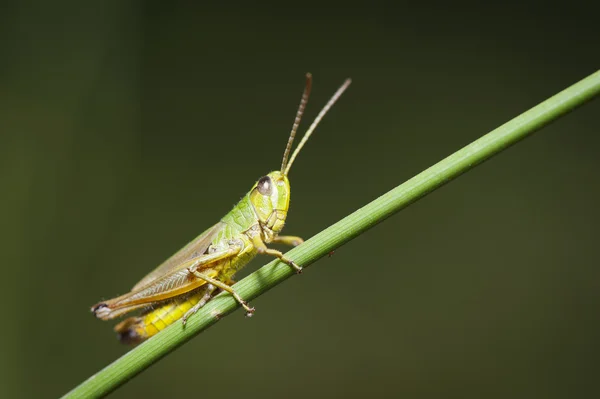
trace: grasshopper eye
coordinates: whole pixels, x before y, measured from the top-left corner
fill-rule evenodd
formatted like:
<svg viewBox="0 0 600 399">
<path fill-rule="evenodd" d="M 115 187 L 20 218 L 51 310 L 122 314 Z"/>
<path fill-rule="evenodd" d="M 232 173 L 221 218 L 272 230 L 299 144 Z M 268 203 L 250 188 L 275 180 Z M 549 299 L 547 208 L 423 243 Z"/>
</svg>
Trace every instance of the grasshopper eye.
<svg viewBox="0 0 600 399">
<path fill-rule="evenodd" d="M 260 179 L 257 185 L 257 188 L 260 194 L 266 196 L 271 195 L 272 191 L 272 183 L 271 179 L 267 176 L 265 176 Z"/>
</svg>

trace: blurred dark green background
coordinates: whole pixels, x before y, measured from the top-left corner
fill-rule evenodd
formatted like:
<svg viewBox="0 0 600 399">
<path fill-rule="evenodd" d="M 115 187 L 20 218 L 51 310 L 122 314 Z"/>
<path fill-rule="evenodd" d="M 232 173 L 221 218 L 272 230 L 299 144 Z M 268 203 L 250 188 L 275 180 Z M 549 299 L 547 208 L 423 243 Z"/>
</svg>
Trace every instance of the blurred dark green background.
<svg viewBox="0 0 600 399">
<path fill-rule="evenodd" d="M 293 198 L 285 233 L 309 237 L 476 138 L 599 68 L 597 10 L 564 4 L 560 10 L 523 3 L 517 7 L 456 8 L 397 3 L 261 5 L 228 2 L 217 8 L 200 5 L 117 1 L 94 4 L 74 2 L 3 3 L 0 19 L 0 203 L 3 313 L 0 397 L 58 397 L 129 349 L 116 341 L 111 325 L 93 318 L 88 308 L 98 300 L 126 292 L 143 275 L 227 212 L 261 175 L 278 167 L 304 83 L 304 72 L 314 73 L 314 88 L 306 119 L 311 119 L 345 77 L 355 81 L 298 158 L 291 175 Z M 598 265 L 600 102 L 587 105 L 422 200 L 259 299 L 256 317 L 246 320 L 239 310 L 114 393 L 114 397 L 362 398 L 367 397 L 587 397 L 598 395 L 600 272 Z"/>
</svg>

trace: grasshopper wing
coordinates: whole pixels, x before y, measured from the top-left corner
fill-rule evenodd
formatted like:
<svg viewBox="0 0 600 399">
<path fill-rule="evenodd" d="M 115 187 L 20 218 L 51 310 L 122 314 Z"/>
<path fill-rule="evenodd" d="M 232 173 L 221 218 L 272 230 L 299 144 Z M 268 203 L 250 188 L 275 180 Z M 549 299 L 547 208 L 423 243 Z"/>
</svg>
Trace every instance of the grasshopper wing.
<svg viewBox="0 0 600 399">
<path fill-rule="evenodd" d="M 208 250 L 213 240 L 223 228 L 224 223 L 219 222 L 204 232 L 164 262 L 135 285 L 129 293 L 118 297 L 101 302 L 93 306 L 92 310 L 97 317 L 105 320 L 117 317 L 134 310 L 152 305 L 157 302 L 167 300 L 190 291 L 206 284 L 206 281 L 196 277 L 189 272 L 188 268 L 192 267 L 203 272 L 207 277 L 214 278 L 218 273 L 216 266 L 221 262 L 225 261 L 239 253 L 241 247 L 232 247 L 208 254 Z"/>
<path fill-rule="evenodd" d="M 189 260 L 205 254 L 213 239 L 222 228 L 224 223 L 220 222 L 205 231 L 165 261 L 136 284 L 132 289 L 132 291 L 136 291 L 168 273 L 181 268 Z"/>
<path fill-rule="evenodd" d="M 208 254 L 204 254 L 186 261 L 175 267 L 169 272 L 152 280 L 145 285 L 124 295 L 98 303 L 91 308 L 96 317 L 105 320 L 111 319 L 134 310 L 187 293 L 207 283 L 207 281 L 190 272 L 190 268 L 196 269 L 209 278 L 215 278 L 221 269 L 218 265 L 228 261 L 240 252 L 241 247 L 232 246 L 226 249 Z"/>
</svg>

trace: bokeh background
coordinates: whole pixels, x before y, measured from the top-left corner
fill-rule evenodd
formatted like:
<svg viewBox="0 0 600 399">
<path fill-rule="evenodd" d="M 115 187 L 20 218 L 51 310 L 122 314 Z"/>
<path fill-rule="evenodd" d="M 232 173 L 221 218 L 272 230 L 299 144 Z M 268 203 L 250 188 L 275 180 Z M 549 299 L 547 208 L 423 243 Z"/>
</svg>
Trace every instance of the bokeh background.
<svg viewBox="0 0 600 399">
<path fill-rule="evenodd" d="M 291 171 L 292 202 L 285 233 L 309 237 L 485 133 L 599 68 L 597 9 L 569 4 L 556 9 L 525 3 L 513 8 L 493 3 L 478 8 L 409 3 L 330 4 L 299 2 L 289 5 L 224 2 L 220 7 L 186 3 L 114 1 L 91 4 L 73 1 L 25 3 L 3 2 L 0 20 L 0 235 L 3 311 L 0 397 L 58 397 L 129 349 L 116 341 L 111 324 L 94 319 L 88 308 L 98 300 L 124 293 L 143 275 L 228 211 L 262 174 L 278 167 L 308 70 L 315 78 L 304 127 L 346 77 L 353 77 L 353 85 L 320 126 Z M 237 311 L 118 390 L 113 397 L 380 398 L 403 397 L 590 397 L 600 394 L 597 382 L 600 349 L 599 188 L 600 102 L 588 104 L 401 212 L 254 302 L 257 317 L 246 319 Z M 267 260 L 258 259 L 251 271 Z"/>
</svg>

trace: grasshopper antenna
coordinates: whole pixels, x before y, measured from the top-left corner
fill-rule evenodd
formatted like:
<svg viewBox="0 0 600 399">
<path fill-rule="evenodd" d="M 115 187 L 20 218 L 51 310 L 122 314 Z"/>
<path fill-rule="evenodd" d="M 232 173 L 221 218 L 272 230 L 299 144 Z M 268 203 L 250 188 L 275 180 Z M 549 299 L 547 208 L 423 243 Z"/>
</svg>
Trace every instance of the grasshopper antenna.
<svg viewBox="0 0 600 399">
<path fill-rule="evenodd" d="M 283 172 L 286 168 L 288 159 L 295 136 L 300 123 L 309 98 L 312 86 L 312 76 L 309 72 L 306 75 L 306 81 L 304 90 L 299 107 L 297 111 L 295 119 L 293 125 L 284 154 L 282 162 L 281 171 Z"/>
<path fill-rule="evenodd" d="M 287 176 L 292 165 L 296 157 L 309 138 L 325 115 L 336 102 L 348 87 L 351 83 L 351 79 L 346 79 L 342 85 L 338 89 L 319 113 L 304 135 L 291 157 L 285 166 L 284 169 L 282 165 L 283 176 Z M 291 136 L 288 144 L 288 148 L 286 148 L 286 157 L 293 138 Z M 311 74 L 307 74 L 307 82 L 308 80 Z M 302 102 L 300 107 L 303 109 Z"/>
</svg>

